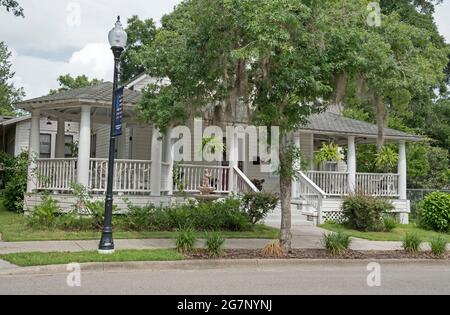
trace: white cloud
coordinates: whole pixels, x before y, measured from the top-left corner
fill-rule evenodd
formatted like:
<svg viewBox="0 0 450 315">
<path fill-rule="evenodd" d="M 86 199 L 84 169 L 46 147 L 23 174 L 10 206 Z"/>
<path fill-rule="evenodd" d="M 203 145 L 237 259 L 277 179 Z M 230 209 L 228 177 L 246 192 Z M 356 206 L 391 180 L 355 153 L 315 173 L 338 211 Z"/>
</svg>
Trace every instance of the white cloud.
<svg viewBox="0 0 450 315">
<path fill-rule="evenodd" d="M 74 53 L 67 62 L 62 62 L 54 61 L 28 56 L 23 56 L 14 51 L 12 59 L 13 64 L 13 68 L 16 73 L 14 80 L 16 86 L 23 86 L 27 93 L 27 99 L 41 96 L 47 94 L 50 89 L 57 87 L 57 76 L 69 73 L 74 76 L 81 75 L 86 75 L 91 78 L 96 78 L 111 82 L 113 74 L 113 58 L 112 53 L 108 45 L 103 43 L 93 43 L 87 45 L 80 50 Z"/>
</svg>

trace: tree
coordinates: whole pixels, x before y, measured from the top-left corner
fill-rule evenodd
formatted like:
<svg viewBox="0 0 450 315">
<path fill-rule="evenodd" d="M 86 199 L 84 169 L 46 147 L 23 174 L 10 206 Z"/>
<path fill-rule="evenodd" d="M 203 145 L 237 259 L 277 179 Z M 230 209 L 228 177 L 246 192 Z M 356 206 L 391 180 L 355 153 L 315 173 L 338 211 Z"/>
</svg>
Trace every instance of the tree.
<svg viewBox="0 0 450 315">
<path fill-rule="evenodd" d="M 14 116 L 15 112 L 13 104 L 21 100 L 25 95 L 25 94 L 22 88 L 18 89 L 9 81 L 13 78 L 15 73 L 10 69 L 12 65 L 10 61 L 11 53 L 6 45 L 2 42 L 0 42 L 0 115 L 7 116 Z"/>
<path fill-rule="evenodd" d="M 61 92 L 73 89 L 92 86 L 97 85 L 103 82 L 103 80 L 95 79 L 97 78 L 91 79 L 89 79 L 86 75 L 82 75 L 75 77 L 73 77 L 69 74 L 65 75 L 62 75 L 58 77 L 59 86 L 61 86 L 56 90 L 50 90 L 49 94 L 52 95 Z"/>
<path fill-rule="evenodd" d="M 306 122 L 309 115 L 322 109 L 324 105 L 319 99 L 331 93 L 325 45 L 321 27 L 317 22 L 326 1 L 321 1 L 308 5 L 309 1 L 287 0 L 272 1 L 236 0 L 228 1 L 193 0 L 183 2 L 173 13 L 163 18 L 162 28 L 157 31 L 154 41 L 142 53 L 147 71 L 157 76 L 169 78 L 171 84 L 166 86 L 149 86 L 138 109 L 144 119 L 152 122 L 164 132 L 171 125 L 178 123 L 194 116 L 210 104 L 218 104 L 215 109 L 215 118 L 221 121 L 234 121 L 244 112 L 249 121 L 268 126 L 280 126 L 280 184 L 282 209 L 281 242 L 286 249 L 291 250 L 291 190 L 292 178 L 296 175 L 293 165 L 298 154 L 293 148 L 291 137 L 293 131 Z"/>
<path fill-rule="evenodd" d="M 22 17 L 24 17 L 23 9 L 16 0 L 0 0 L 0 6 L 1 6 L 5 7 L 8 12 L 12 12 L 15 16 Z"/>
<path fill-rule="evenodd" d="M 127 44 L 124 52 L 121 57 L 121 81 L 126 82 L 132 78 L 144 72 L 143 62 L 141 59 L 141 51 L 147 46 L 151 44 L 156 33 L 156 27 L 154 22 L 152 19 L 140 20 L 138 16 L 133 16 L 128 19 L 128 25 L 126 29 L 128 37 Z"/>
</svg>

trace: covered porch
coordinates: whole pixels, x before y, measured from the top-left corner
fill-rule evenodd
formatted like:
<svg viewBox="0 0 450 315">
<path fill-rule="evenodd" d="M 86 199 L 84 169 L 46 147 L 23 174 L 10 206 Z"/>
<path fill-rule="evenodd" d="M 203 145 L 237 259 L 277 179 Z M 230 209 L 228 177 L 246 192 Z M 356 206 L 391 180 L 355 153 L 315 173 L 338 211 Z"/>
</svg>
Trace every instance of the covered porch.
<svg viewBox="0 0 450 315">
<path fill-rule="evenodd" d="M 327 112 L 312 117 L 309 124 L 300 130 L 295 137 L 296 146 L 300 147 L 302 151 L 311 162 L 307 171 L 301 172 L 299 180 L 293 183 L 293 198 L 300 207 L 303 213 L 321 224 L 326 220 L 339 219 L 340 213 L 340 206 L 346 196 L 357 193 L 391 199 L 402 223 L 407 223 L 410 210 L 409 202 L 407 198 L 407 171 L 406 142 L 424 141 L 421 137 L 412 135 L 396 130 L 386 129 L 386 144 L 396 144 L 398 149 L 398 162 L 397 173 L 359 173 L 356 156 L 358 145 L 369 144 L 375 145 L 377 138 L 377 126 L 372 124 L 347 118 L 339 114 Z M 315 152 L 321 149 L 322 143 L 336 143 L 341 148 L 346 150 L 346 156 L 343 160 L 319 165 L 313 162 Z"/>
</svg>

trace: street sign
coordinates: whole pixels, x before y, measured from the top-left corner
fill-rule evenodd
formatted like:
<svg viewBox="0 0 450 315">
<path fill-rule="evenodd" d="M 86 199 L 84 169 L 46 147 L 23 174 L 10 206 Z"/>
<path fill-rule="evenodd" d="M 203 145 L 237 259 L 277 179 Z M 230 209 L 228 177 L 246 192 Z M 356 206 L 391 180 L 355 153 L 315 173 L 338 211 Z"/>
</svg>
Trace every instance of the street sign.
<svg viewBox="0 0 450 315">
<path fill-rule="evenodd" d="M 114 103 L 115 109 L 115 117 L 114 122 L 115 120 L 114 127 L 114 135 L 115 137 L 123 135 L 122 134 L 122 123 L 123 117 L 124 97 L 124 86 L 116 90 L 115 105 Z"/>
</svg>

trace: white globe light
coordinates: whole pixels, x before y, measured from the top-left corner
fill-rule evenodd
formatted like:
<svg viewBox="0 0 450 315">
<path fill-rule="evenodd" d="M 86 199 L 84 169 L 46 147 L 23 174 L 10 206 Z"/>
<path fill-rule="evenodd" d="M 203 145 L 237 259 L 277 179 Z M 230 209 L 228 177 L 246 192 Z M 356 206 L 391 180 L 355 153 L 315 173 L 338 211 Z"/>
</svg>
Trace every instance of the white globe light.
<svg viewBox="0 0 450 315">
<path fill-rule="evenodd" d="M 116 23 L 114 28 L 110 31 L 108 37 L 111 47 L 124 48 L 125 48 L 127 41 L 127 34 L 124 30 L 120 21 L 120 17 L 118 17 L 118 19 Z"/>
</svg>

